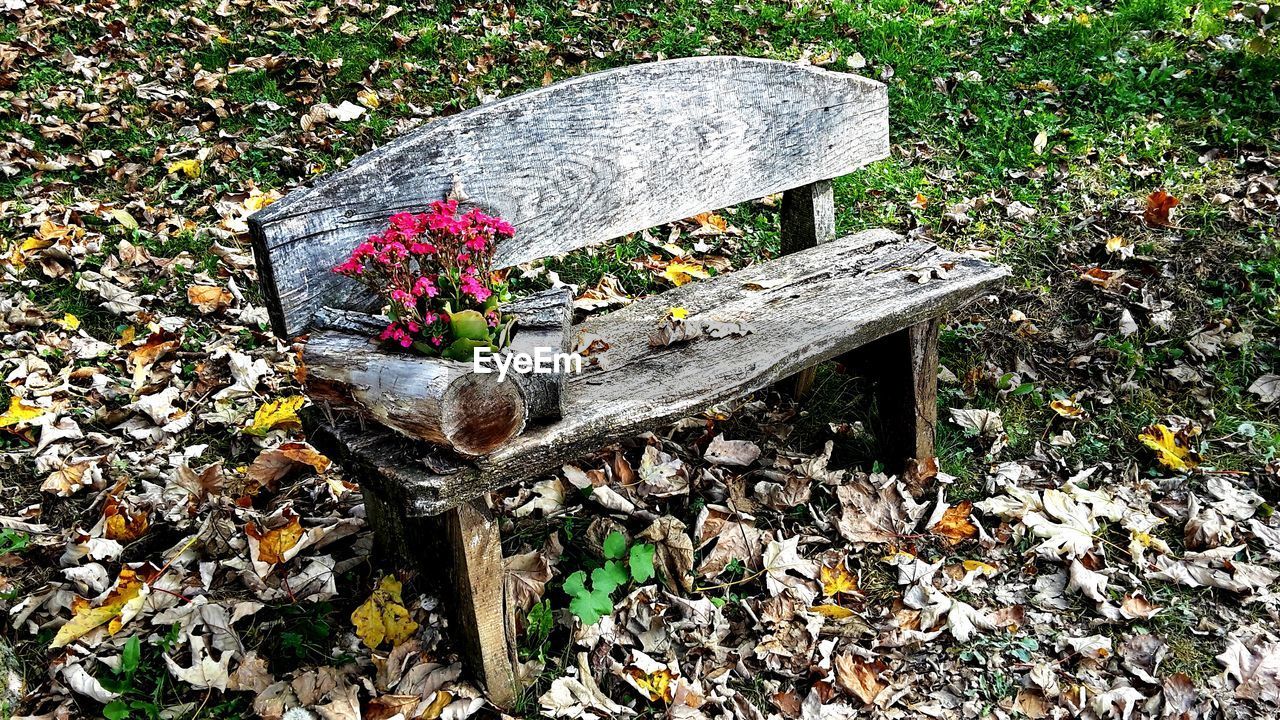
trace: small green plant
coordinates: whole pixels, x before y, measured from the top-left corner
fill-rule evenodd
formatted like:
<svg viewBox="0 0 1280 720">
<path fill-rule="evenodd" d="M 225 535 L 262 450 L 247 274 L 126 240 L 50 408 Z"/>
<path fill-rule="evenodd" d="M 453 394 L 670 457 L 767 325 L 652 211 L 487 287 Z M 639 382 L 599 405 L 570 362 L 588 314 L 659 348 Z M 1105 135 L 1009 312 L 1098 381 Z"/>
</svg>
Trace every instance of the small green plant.
<svg viewBox="0 0 1280 720">
<path fill-rule="evenodd" d="M 632 545 L 628 551 L 626 538 L 621 532 L 613 531 L 607 536 L 603 544 L 605 562 L 603 566 L 593 569 L 590 576 L 591 588 L 587 588 L 587 574 L 585 570 L 579 570 L 569 576 L 564 583 L 564 589 L 571 598 L 570 611 L 586 625 L 594 625 L 604 615 L 611 614 L 614 608 L 612 597 L 615 591 L 630 580 L 638 583 L 647 581 L 654 576 L 654 546 L 642 543 Z"/>
<path fill-rule="evenodd" d="M 103 716 L 109 720 L 126 720 L 136 713 L 142 717 L 158 717 L 160 708 L 153 702 L 135 697 L 129 700 L 129 696 L 139 696 L 139 690 L 135 687 L 134 679 L 141 662 L 141 642 L 138 636 L 133 636 L 126 643 L 123 649 L 119 665 L 114 677 L 100 680 L 103 687 L 122 696 L 108 703 L 103 709 Z"/>
<path fill-rule="evenodd" d="M 554 624 L 554 619 L 549 601 L 543 600 L 532 607 L 528 613 L 525 637 L 528 646 L 523 649 L 524 659 L 534 658 L 545 663 L 546 645 Z"/>
<path fill-rule="evenodd" d="M 30 544 L 29 534 L 9 529 L 0 530 L 0 557 L 10 554 L 24 551 Z"/>
</svg>

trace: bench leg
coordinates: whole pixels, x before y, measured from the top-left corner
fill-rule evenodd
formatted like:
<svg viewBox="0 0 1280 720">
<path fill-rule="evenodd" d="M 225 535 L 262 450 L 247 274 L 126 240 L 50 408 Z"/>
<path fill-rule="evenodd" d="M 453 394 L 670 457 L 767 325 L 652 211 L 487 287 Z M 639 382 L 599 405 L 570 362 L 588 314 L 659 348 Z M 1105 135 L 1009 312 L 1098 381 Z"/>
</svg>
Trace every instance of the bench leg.
<svg viewBox="0 0 1280 720">
<path fill-rule="evenodd" d="M 938 319 L 930 319 L 885 337 L 866 346 L 859 354 L 873 366 L 873 376 L 876 380 L 876 396 L 882 427 L 881 444 L 884 449 L 883 458 L 889 472 L 904 473 L 915 463 L 927 463 L 935 457 L 934 441 L 937 422 Z"/>
<path fill-rule="evenodd" d="M 416 567 L 422 577 L 438 583 L 450 624 L 450 631 L 458 642 L 463 659 L 493 704 L 506 711 L 513 706 L 519 695 L 514 669 L 515 646 L 514 625 L 508 617 L 505 599 L 504 567 L 499 528 L 481 497 L 437 517 L 421 518 L 407 517 L 402 504 L 365 489 L 366 512 L 375 536 L 375 547 L 380 555 L 395 564 Z"/>
<path fill-rule="evenodd" d="M 504 589 L 504 568 L 499 527 L 482 498 L 467 503 L 446 513 L 441 519 L 451 559 L 448 605 L 452 629 L 461 643 L 464 657 L 481 682 L 490 701 L 500 708 L 510 710 L 520 695 L 514 668 L 515 650 L 514 625 L 509 621 Z"/>
<path fill-rule="evenodd" d="M 785 191 L 782 200 L 780 230 L 780 254 L 788 254 L 827 242 L 835 238 L 835 215 L 832 184 L 828 179 Z M 791 391 L 795 397 L 803 397 L 811 389 L 817 368 L 810 367 L 792 376 L 790 383 Z"/>
</svg>

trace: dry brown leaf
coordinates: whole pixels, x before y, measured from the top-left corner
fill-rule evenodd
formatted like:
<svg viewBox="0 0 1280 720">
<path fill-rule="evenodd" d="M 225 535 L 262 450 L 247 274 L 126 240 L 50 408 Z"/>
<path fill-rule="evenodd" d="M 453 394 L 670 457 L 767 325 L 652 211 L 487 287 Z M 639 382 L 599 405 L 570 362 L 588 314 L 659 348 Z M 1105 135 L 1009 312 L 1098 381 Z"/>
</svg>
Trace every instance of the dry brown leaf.
<svg viewBox="0 0 1280 720">
<path fill-rule="evenodd" d="M 300 518 L 291 508 L 286 507 L 280 516 L 287 521 L 277 527 L 264 530 L 252 521 L 246 524 L 245 533 L 258 541 L 256 560 L 267 564 L 276 564 L 284 561 L 286 553 L 296 545 L 303 534 Z"/>
<path fill-rule="evenodd" d="M 834 657 L 837 686 L 860 699 L 864 703 L 870 705 L 887 686 L 879 680 L 878 674 L 886 668 L 880 661 L 870 662 L 850 653 Z"/>
<path fill-rule="evenodd" d="M 930 528 L 931 532 L 944 538 L 948 543 L 953 545 L 963 541 L 977 536 L 977 528 L 970 520 L 973 505 L 972 501 L 966 500 L 947 509 L 944 513 L 942 518 Z"/>
<path fill-rule="evenodd" d="M 1147 197 L 1144 213 L 1144 220 L 1150 225 L 1166 227 L 1171 226 L 1171 210 L 1180 204 L 1180 200 L 1163 190 L 1157 190 Z"/>
<path fill-rule="evenodd" d="M 187 295 L 189 303 L 197 308 L 202 314 L 209 314 L 223 309 L 230 305 L 234 297 L 230 291 L 219 286 L 201 285 L 188 286 Z"/>
</svg>

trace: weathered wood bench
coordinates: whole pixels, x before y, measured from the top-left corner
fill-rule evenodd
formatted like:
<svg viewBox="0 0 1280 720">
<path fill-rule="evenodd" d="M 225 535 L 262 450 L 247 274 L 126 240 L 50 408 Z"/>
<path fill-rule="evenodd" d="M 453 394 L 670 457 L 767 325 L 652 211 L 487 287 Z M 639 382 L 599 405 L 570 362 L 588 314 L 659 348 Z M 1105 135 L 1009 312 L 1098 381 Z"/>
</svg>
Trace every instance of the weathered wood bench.
<svg viewBox="0 0 1280 720">
<path fill-rule="evenodd" d="M 800 374 L 799 383 L 815 364 L 873 343 L 890 466 L 932 458 L 936 410 L 937 318 L 982 293 L 1005 274 L 1004 269 L 880 229 L 835 239 L 831 180 L 888 155 L 887 88 L 861 77 L 787 63 L 734 57 L 706 57 L 639 65 L 579 77 L 438 120 L 353 162 L 349 167 L 266 208 L 249 220 L 261 278 L 276 333 L 288 339 L 308 332 L 322 308 L 370 310 L 370 296 L 328 270 L 397 211 L 422 209 L 460 184 L 472 202 L 512 222 L 518 235 L 497 249 L 500 268 L 553 256 L 661 224 L 782 191 L 781 258 L 671 290 L 575 326 L 578 337 L 599 337 L 606 347 L 566 386 L 562 418 L 527 430 L 489 455 L 469 461 L 352 418 L 321 417 L 311 438 L 358 477 L 381 546 L 426 561 L 423 543 L 434 534 L 447 535 L 451 566 L 453 628 L 494 704 L 508 708 L 518 693 L 512 666 L 515 645 L 505 607 L 500 536 L 483 497 L 489 490 L 547 472 L 605 445 Z M 746 323 L 752 332 L 651 349 L 649 336 L 670 307 L 686 307 L 692 320 Z"/>
</svg>

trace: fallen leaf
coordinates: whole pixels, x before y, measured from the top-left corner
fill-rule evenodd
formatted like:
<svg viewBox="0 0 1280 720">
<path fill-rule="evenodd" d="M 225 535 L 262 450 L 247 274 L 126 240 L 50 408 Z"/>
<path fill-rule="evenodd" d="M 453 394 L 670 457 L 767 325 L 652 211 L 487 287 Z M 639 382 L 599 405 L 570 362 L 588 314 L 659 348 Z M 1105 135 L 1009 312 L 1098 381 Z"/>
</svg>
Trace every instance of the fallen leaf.
<svg viewBox="0 0 1280 720">
<path fill-rule="evenodd" d="M 37 406 L 25 404 L 18 396 L 10 396 L 8 409 L 0 417 L 0 428 L 15 426 L 27 423 L 45 414 L 46 410 Z"/>
<path fill-rule="evenodd" d="M 878 675 L 885 667 L 878 661 L 873 663 L 851 654 L 845 654 L 834 657 L 836 681 L 840 688 L 859 698 L 865 704 L 872 704 L 879 695 L 887 686 L 879 680 Z"/>
<path fill-rule="evenodd" d="M 245 533 L 258 542 L 256 561 L 271 564 L 276 564 L 284 561 L 286 553 L 294 547 L 303 535 L 303 529 L 300 523 L 300 517 L 287 506 L 281 516 L 287 519 L 285 523 L 275 528 L 263 530 L 253 521 L 246 524 Z"/>
<path fill-rule="evenodd" d="M 710 276 L 703 266 L 693 261 L 672 260 L 664 269 L 660 276 L 677 286 L 681 286 L 696 278 L 705 279 Z"/>
<path fill-rule="evenodd" d="M 1189 439 L 1199 434 L 1199 426 L 1194 426 L 1194 432 L 1174 433 L 1167 425 L 1157 424 L 1145 428 L 1139 435 L 1139 440 L 1145 445 L 1155 451 L 1158 462 L 1169 469 L 1184 473 L 1198 465 L 1198 456 L 1189 444 Z"/>
<path fill-rule="evenodd" d="M 201 285 L 193 285 L 188 287 L 187 294 L 189 303 L 197 308 L 204 314 L 209 314 L 225 308 L 232 302 L 233 296 L 231 292 L 219 286 Z"/>
<path fill-rule="evenodd" d="M 330 466 L 330 460 L 306 442 L 286 442 L 275 448 L 263 450 L 246 470 L 246 476 L 256 487 L 247 489 L 247 494 L 253 495 L 261 488 L 274 487 L 277 482 L 296 470 L 305 467 L 311 467 L 318 473 L 322 473 Z"/>
<path fill-rule="evenodd" d="M 383 577 L 368 599 L 351 614 L 350 618 L 357 634 L 367 647 L 375 650 L 386 641 L 393 647 L 408 639 L 416 631 L 418 624 L 410 618 L 409 610 L 403 605 L 401 583 L 394 576 L 388 575 Z"/>
<path fill-rule="evenodd" d="M 123 503 L 114 495 L 108 495 L 103 507 L 103 513 L 105 520 L 104 534 L 109 539 L 124 542 L 130 542 L 139 538 L 145 533 L 149 526 L 149 513 L 144 510 L 134 510 Z"/>
<path fill-rule="evenodd" d="M 1280 375 L 1274 374 L 1267 374 L 1260 377 L 1249 386 L 1248 391 L 1259 396 L 1260 401 L 1264 403 L 1271 403 L 1280 400 Z"/>
<path fill-rule="evenodd" d="M 1167 227 L 1171 225 L 1170 213 L 1172 209 L 1180 204 L 1180 200 L 1163 190 L 1158 190 L 1148 195 L 1144 212 L 1144 220 L 1151 225 Z"/>
<path fill-rule="evenodd" d="M 978 532 L 977 528 L 970 520 L 972 509 L 972 501 L 966 500 L 956 505 L 948 508 L 943 514 L 942 518 L 930 528 L 931 532 L 944 538 L 948 543 L 953 545 L 970 538 L 976 537 Z"/>
<path fill-rule="evenodd" d="M 126 566 L 122 568 L 115 584 L 104 599 L 95 607 L 87 601 L 77 597 L 72 603 L 73 617 L 59 629 L 50 646 L 51 649 L 61 648 L 104 624 L 108 624 L 108 632 L 114 634 L 121 625 L 120 616 L 126 607 L 138 600 L 144 585 L 144 581 L 137 571 Z"/>
<path fill-rule="evenodd" d="M 202 164 L 200 160 L 196 159 L 188 159 L 173 162 L 169 164 L 166 171 L 170 174 L 180 173 L 193 180 L 202 174 Z"/>
<path fill-rule="evenodd" d="M 822 586 L 823 592 L 826 596 L 834 596 L 841 593 L 854 593 L 858 591 L 857 580 L 848 570 L 845 562 L 841 561 L 830 567 L 824 565 L 819 568 L 819 580 Z"/>
<path fill-rule="evenodd" d="M 246 434 L 264 436 L 269 432 L 278 428 L 301 429 L 301 422 L 296 413 L 305 403 L 305 396 L 298 395 L 267 402 L 258 408 L 251 424 L 242 430 Z"/>
</svg>

